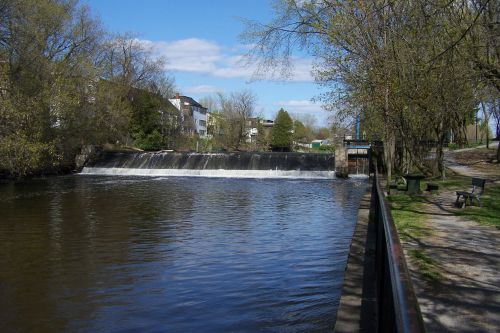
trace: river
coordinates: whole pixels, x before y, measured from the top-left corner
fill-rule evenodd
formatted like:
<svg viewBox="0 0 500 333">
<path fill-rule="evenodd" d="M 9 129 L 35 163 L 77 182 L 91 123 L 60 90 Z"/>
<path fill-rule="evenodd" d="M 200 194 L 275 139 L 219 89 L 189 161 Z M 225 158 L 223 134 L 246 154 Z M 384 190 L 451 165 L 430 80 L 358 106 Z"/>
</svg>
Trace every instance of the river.
<svg viewBox="0 0 500 333">
<path fill-rule="evenodd" d="M 360 200 L 367 186 L 366 180 L 300 180 L 161 177 L 116 177 L 72 175 L 0 185 L 0 331 L 5 332 L 320 332 L 333 328 L 341 290 L 345 265 Z"/>
</svg>

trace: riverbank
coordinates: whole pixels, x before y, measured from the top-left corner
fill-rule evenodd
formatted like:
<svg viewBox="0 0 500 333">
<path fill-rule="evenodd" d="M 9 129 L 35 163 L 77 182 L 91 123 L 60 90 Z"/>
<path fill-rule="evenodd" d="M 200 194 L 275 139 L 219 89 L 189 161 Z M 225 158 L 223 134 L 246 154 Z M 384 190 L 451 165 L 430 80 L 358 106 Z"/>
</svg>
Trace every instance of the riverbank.
<svg viewBox="0 0 500 333">
<path fill-rule="evenodd" d="M 496 332 L 500 326 L 500 278 L 497 271 L 500 266 L 498 251 L 500 247 L 500 177 L 499 166 L 492 158 L 496 148 L 480 148 L 446 152 L 446 162 L 449 168 L 446 181 L 432 180 L 441 187 L 438 194 L 426 193 L 420 196 L 394 195 L 388 197 L 392 207 L 392 212 L 404 250 L 412 281 L 425 323 L 427 332 Z M 335 332 L 369 332 L 375 330 L 374 259 L 374 233 L 368 219 L 369 211 L 370 193 L 366 193 L 358 211 L 358 220 L 351 244 L 339 309 L 337 313 Z M 456 190 L 471 190 L 471 178 L 479 176 L 488 179 L 482 200 L 483 207 L 470 206 L 464 209 L 455 207 Z M 421 188 L 427 187 L 425 181 Z"/>
<path fill-rule="evenodd" d="M 375 229 L 374 222 L 370 223 L 369 217 L 369 213 L 371 202 L 371 191 L 369 186 L 362 199 L 358 211 L 357 224 L 352 239 L 344 279 L 341 297 L 336 319 L 334 332 L 338 333 L 367 332 L 375 332 L 377 328 L 376 326 L 375 263 Z"/>
<path fill-rule="evenodd" d="M 433 195 L 427 194 L 420 197 L 409 197 L 405 195 L 396 195 L 389 197 L 392 202 L 392 212 L 400 234 L 412 279 L 425 323 L 427 332 L 496 332 L 500 326 L 500 277 L 498 273 L 500 258 L 498 251 L 500 244 L 499 215 L 500 217 L 500 165 L 491 160 L 496 148 L 492 147 L 490 149 L 480 148 L 446 152 L 446 162 L 449 168 L 448 179 L 444 181 L 432 181 L 440 186 L 439 193 Z M 479 177 L 487 179 L 484 195 L 481 197 L 483 208 L 472 206 L 462 209 L 455 206 L 456 190 L 471 190 L 471 177 Z"/>
</svg>

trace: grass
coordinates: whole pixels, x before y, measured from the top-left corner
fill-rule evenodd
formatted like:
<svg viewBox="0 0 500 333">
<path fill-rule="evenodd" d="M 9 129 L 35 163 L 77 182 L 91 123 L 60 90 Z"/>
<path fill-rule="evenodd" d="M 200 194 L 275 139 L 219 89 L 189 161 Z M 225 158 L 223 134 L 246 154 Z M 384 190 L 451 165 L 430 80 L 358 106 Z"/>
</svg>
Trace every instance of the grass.
<svg viewBox="0 0 500 333">
<path fill-rule="evenodd" d="M 454 214 L 458 216 L 462 216 L 466 218 L 477 222 L 484 225 L 493 226 L 500 228 L 500 184 L 496 184 L 486 183 L 484 193 L 481 197 L 481 201 L 484 207 L 472 206 L 467 206 L 466 208 L 455 211 Z M 467 177 L 458 175 L 453 175 L 443 181 L 441 180 L 431 180 L 422 182 L 425 188 L 427 182 L 435 183 L 439 185 L 439 191 L 449 191 L 453 192 L 459 190 L 464 190 L 468 191 L 472 189 L 471 182 L 471 177 Z M 452 198 L 451 196 L 449 200 L 455 200 L 454 193 Z M 475 200 L 473 204 L 477 204 Z"/>
<path fill-rule="evenodd" d="M 426 212 L 425 204 L 433 201 L 433 195 L 418 196 L 392 195 L 387 198 L 391 204 L 391 211 L 398 231 L 402 240 L 410 242 L 432 236 L 431 229 L 426 227 L 426 219 L 429 217 Z M 481 197 L 482 207 L 475 205 L 460 209 L 449 210 L 451 213 L 469 220 L 475 221 L 483 225 L 494 226 L 500 229 L 500 184 L 486 183 L 484 192 Z M 407 252 L 409 259 L 417 268 L 422 277 L 431 282 L 436 282 L 443 279 L 439 265 L 429 255 L 425 247 L 410 247 Z M 471 191 L 471 178 L 455 174 L 451 170 L 447 170 L 447 179 L 426 179 L 421 182 L 421 189 L 425 189 L 428 183 L 438 184 L 440 193 L 445 193 L 445 199 L 454 202 L 456 198 L 455 191 Z M 458 161 L 468 164 L 472 163 L 478 171 L 482 171 L 486 174 L 497 175 L 500 170 L 498 164 L 492 164 L 491 150 L 481 148 L 459 153 L 455 157 Z"/>
<path fill-rule="evenodd" d="M 400 237 L 405 240 L 409 240 L 412 238 L 419 238 L 428 235 L 429 230 L 425 226 L 425 214 L 422 213 L 422 206 L 424 201 L 422 197 L 418 197 L 403 195 L 391 195 L 387 198 L 391 205 L 391 212 Z"/>
<path fill-rule="evenodd" d="M 500 185 L 496 184 L 486 184 L 485 191 L 481 197 L 481 201 L 484 207 L 468 206 L 464 209 L 459 210 L 456 215 L 462 216 L 469 219 L 477 222 L 481 224 L 486 225 L 494 226 L 500 229 Z"/>
<path fill-rule="evenodd" d="M 422 181 L 422 188 L 425 189 L 428 183 L 433 183 L 439 185 L 439 191 L 448 190 L 454 191 L 458 190 L 471 189 L 471 178 L 459 175 L 451 175 L 444 180 L 438 179 L 427 179 Z"/>
<path fill-rule="evenodd" d="M 427 255 L 425 254 L 424 250 L 420 249 L 413 249 L 409 251 L 409 255 L 417 266 L 421 275 L 428 280 L 433 281 L 442 281 L 443 277 L 435 261 Z"/>
<path fill-rule="evenodd" d="M 416 196 L 400 195 L 390 195 L 388 199 L 391 204 L 391 212 L 399 234 L 402 240 L 409 241 L 416 239 L 424 238 L 430 235 L 430 230 L 425 225 L 426 215 L 423 208 L 425 198 Z M 425 253 L 424 249 L 411 249 L 407 252 L 410 259 L 418 268 L 418 270 L 422 277 L 431 282 L 441 281 L 443 278 L 435 261 Z"/>
<path fill-rule="evenodd" d="M 409 241 L 416 239 L 421 239 L 431 236 L 431 230 L 427 228 L 425 223 L 427 218 L 425 211 L 425 203 L 430 201 L 429 195 L 424 197 L 403 195 L 391 195 L 387 197 L 391 205 L 391 212 L 399 234 L 402 240 Z M 484 225 L 493 226 L 500 229 L 500 184 L 495 184 L 487 183 L 485 187 L 485 193 L 480 197 L 484 207 L 472 206 L 468 206 L 463 209 L 458 209 L 453 211 L 454 214 L 479 223 Z M 443 277 L 437 264 L 430 256 L 426 254 L 425 249 L 421 248 L 417 248 L 408 250 L 409 259 L 415 264 L 422 277 L 428 281 L 433 283 L 442 281 Z M 471 177 L 457 175 L 451 174 L 446 180 L 434 179 L 424 180 L 421 185 L 425 190 L 427 183 L 434 183 L 439 185 L 439 192 L 451 192 L 449 200 L 454 201 L 456 197 L 454 191 L 471 189 Z"/>
<path fill-rule="evenodd" d="M 485 144 L 485 142 L 470 142 L 466 144 L 462 146 L 461 146 L 455 143 L 450 143 L 447 147 L 451 150 L 455 150 L 467 148 L 472 148 L 477 147 L 481 145 Z"/>
</svg>

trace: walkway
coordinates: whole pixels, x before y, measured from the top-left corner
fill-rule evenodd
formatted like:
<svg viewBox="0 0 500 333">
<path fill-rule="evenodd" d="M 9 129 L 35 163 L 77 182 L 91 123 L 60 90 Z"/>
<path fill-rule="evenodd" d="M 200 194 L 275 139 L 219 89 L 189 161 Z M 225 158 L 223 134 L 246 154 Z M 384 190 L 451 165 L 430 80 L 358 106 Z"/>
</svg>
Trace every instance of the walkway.
<svg viewBox="0 0 500 333">
<path fill-rule="evenodd" d="M 410 259 L 409 267 L 428 332 L 500 332 L 500 230 L 494 227 L 483 226 L 456 216 L 452 213 L 456 210 L 453 203 L 456 197 L 454 192 L 441 192 L 438 196 L 430 197 L 424 208 L 424 212 L 428 217 L 426 225 L 432 235 L 404 242 L 405 251 L 420 249 L 435 262 L 442 276 L 439 282 L 430 282 L 422 277 Z M 445 157 L 449 166 L 456 172 L 468 176 L 480 176 L 498 181 L 500 174 L 495 171 L 489 174 L 471 164 L 457 163 L 453 152 L 448 152 Z"/>
<path fill-rule="evenodd" d="M 476 148 L 468 148 L 445 152 L 444 157 L 446 166 L 457 173 L 465 176 L 486 178 L 491 181 L 498 182 L 500 181 L 500 165 L 493 165 L 484 160 L 477 154 L 478 148 L 484 148 L 487 146 L 483 145 Z M 490 148 L 496 148 L 500 142 L 497 141 L 490 144 Z"/>
</svg>

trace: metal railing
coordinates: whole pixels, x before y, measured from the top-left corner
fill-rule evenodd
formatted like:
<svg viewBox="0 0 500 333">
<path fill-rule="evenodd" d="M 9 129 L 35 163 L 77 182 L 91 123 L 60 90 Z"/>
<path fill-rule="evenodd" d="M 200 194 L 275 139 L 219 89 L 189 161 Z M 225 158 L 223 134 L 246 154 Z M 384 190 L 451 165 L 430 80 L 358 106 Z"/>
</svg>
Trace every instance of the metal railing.
<svg viewBox="0 0 500 333">
<path fill-rule="evenodd" d="M 372 202 L 370 210 L 371 217 L 375 223 L 376 233 L 376 283 L 378 332 L 425 332 L 424 324 L 417 299 L 413 289 L 411 279 L 406 264 L 403 250 L 390 210 L 379 182 L 379 178 L 376 161 L 374 161 L 374 174 L 371 198 Z"/>
</svg>

